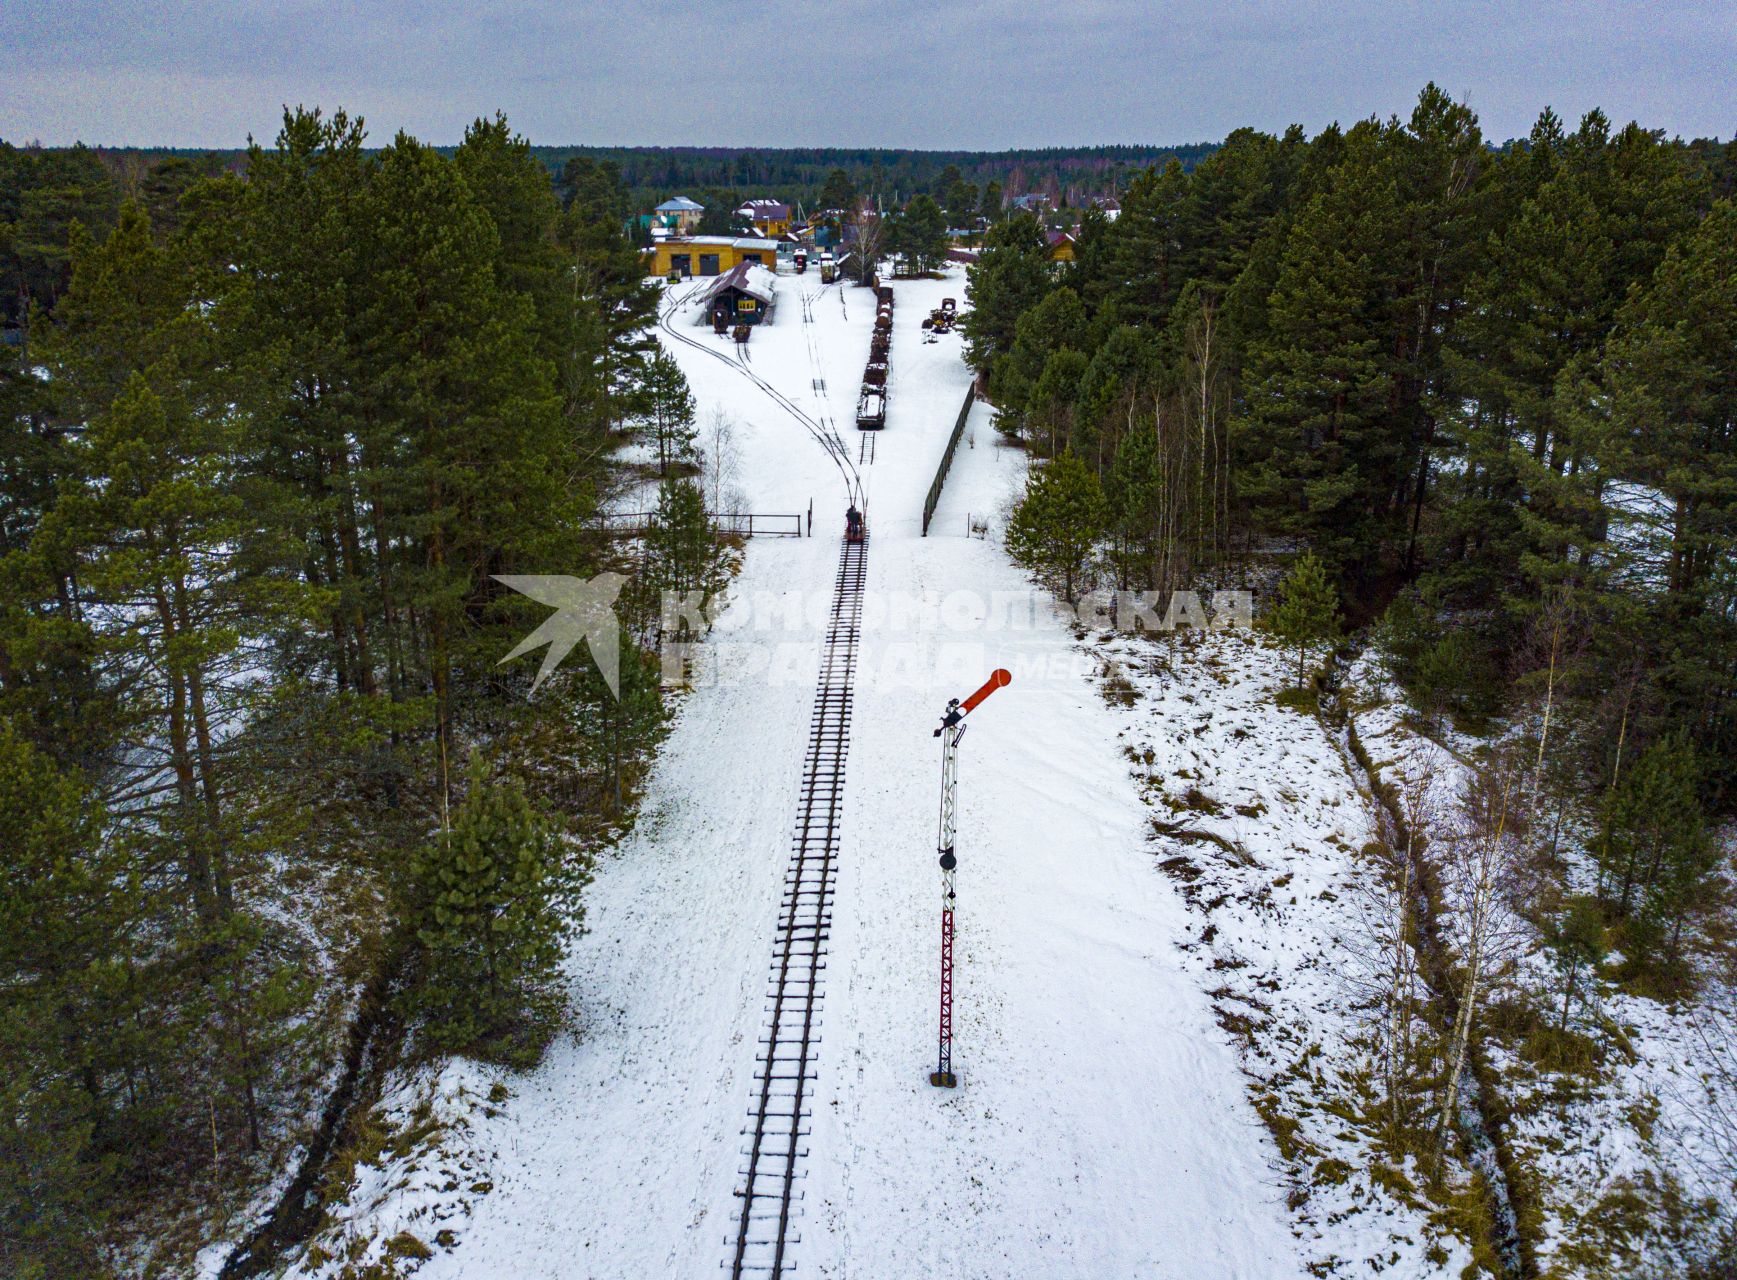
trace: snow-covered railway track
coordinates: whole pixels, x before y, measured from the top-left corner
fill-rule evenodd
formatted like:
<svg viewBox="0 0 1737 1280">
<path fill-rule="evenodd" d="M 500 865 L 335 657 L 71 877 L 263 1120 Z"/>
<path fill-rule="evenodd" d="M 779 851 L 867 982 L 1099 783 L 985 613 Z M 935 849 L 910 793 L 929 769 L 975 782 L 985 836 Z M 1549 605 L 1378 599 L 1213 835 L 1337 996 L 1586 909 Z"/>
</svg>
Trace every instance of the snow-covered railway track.
<svg viewBox="0 0 1737 1280">
<path fill-rule="evenodd" d="M 835 425 L 828 419 L 824 422 L 816 420 L 770 383 L 754 372 L 745 357 L 735 358 L 680 331 L 674 323 L 674 315 L 696 290 L 691 289 L 685 293 L 667 295 L 669 301 L 659 310 L 659 326 L 669 338 L 715 358 L 744 376 L 797 421 L 812 438 L 831 456 L 845 483 L 848 501 L 865 506 L 861 478 Z"/>
<path fill-rule="evenodd" d="M 737 1231 L 725 1263 L 733 1279 L 788 1276 L 795 1268 L 788 1249 L 801 1238 L 790 1226 L 800 1215 L 802 1192 L 798 1189 L 811 1121 L 812 1091 L 819 1042 L 818 1023 L 834 889 L 834 866 L 839 839 L 866 558 L 866 542 L 843 542 L 811 723 L 793 839 L 770 972 L 766 1025 L 757 1050 L 757 1073 L 744 1128 Z"/>
</svg>

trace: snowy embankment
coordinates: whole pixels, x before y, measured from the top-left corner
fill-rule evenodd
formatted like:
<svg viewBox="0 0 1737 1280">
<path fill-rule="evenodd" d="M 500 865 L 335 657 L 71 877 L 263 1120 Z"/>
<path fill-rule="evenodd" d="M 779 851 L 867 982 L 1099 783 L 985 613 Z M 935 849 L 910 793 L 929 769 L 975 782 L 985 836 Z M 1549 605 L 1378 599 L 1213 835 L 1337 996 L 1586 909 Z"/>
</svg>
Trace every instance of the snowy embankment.
<svg viewBox="0 0 1737 1280">
<path fill-rule="evenodd" d="M 1469 1261 L 1469 1252 L 1425 1202 L 1415 1161 L 1396 1166 L 1377 1156 L 1373 1136 L 1381 1121 L 1371 1084 L 1370 1023 L 1379 1016 L 1375 989 L 1388 959 L 1378 939 L 1383 891 L 1379 870 L 1360 853 L 1375 832 L 1369 796 L 1319 718 L 1278 706 L 1274 694 L 1295 682 L 1294 659 L 1248 631 L 1179 632 L 1172 640 L 1104 634 L 1087 641 L 1102 665 L 1102 695 L 1118 708 L 1124 761 L 1143 787 L 1155 860 L 1189 907 L 1191 917 L 1177 942 L 1182 964 L 1211 998 L 1219 1027 L 1238 1048 L 1250 1095 L 1283 1155 L 1282 1193 L 1292 1209 L 1305 1260 L 1314 1274 L 1424 1276 L 1455 1273 Z"/>
<path fill-rule="evenodd" d="M 1540 1273 L 1553 1278 L 1605 1276 L 1614 1266 L 1662 1276 L 1675 1273 L 1696 1243 L 1710 1239 L 1715 1221 L 1737 1219 L 1737 1047 L 1729 1039 L 1737 1025 L 1737 989 L 1710 968 L 1695 1001 L 1673 1006 L 1629 994 L 1604 981 L 1584 980 L 1570 1025 L 1599 1047 L 1592 1071 L 1552 1071 L 1527 1052 L 1522 1037 L 1498 1028 L 1484 1046 L 1500 1078 L 1507 1110 L 1504 1136 L 1536 1202 Z M 1423 733 L 1374 652 L 1362 655 L 1346 676 L 1352 722 L 1372 761 L 1396 785 L 1416 791 L 1426 783 L 1438 811 L 1450 807 L 1487 747 L 1444 726 Z M 1534 930 L 1517 923 L 1498 995 L 1514 995 L 1553 1014 L 1561 1009 L 1563 981 Z M 1593 891 L 1597 873 L 1583 845 L 1589 833 L 1571 818 L 1562 828 L 1558 845 L 1576 893 Z M 1446 908 L 1464 912 L 1449 886 Z"/>
</svg>

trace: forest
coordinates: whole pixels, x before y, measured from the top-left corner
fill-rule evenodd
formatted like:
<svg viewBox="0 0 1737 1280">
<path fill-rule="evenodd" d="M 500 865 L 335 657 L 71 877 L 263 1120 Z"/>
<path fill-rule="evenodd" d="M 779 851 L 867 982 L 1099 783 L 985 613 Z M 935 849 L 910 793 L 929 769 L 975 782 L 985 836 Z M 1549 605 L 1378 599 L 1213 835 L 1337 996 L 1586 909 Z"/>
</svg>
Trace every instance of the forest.
<svg viewBox="0 0 1737 1280">
<path fill-rule="evenodd" d="M 546 610 L 495 580 L 515 573 L 587 575 L 615 566 L 610 543 L 588 518 L 622 478 L 615 448 L 648 421 L 681 458 L 693 454 L 692 399 L 649 354 L 656 298 L 621 230 L 613 187 L 563 192 L 504 119 L 480 120 L 446 153 L 404 135 L 368 150 L 360 121 L 297 110 L 272 144 L 251 147 L 243 169 L 173 157 L 119 176 L 87 150 L 0 152 L 0 210 L 13 323 L 0 357 L 0 1035 L 0 1272 L 9 1277 L 101 1277 L 122 1256 L 137 1270 L 178 1268 L 281 1167 L 334 1088 L 409 1040 L 418 1052 L 530 1063 L 562 1025 L 555 965 L 594 851 L 632 818 L 640 777 L 667 718 L 641 606 L 628 592 L 619 700 L 592 664 L 570 663 L 528 699 L 536 662 L 499 663 Z M 716 556 L 697 487 L 672 476 L 639 578 L 647 589 L 706 581 Z"/>
<path fill-rule="evenodd" d="M 1095 589 L 1174 589 L 1280 562 L 1293 567 L 1270 599 L 1272 627 L 1305 650 L 1353 633 L 1381 649 L 1425 726 L 1529 741 L 1524 792 L 1544 830 L 1584 818 L 1595 883 L 1578 887 L 1562 862 L 1547 868 L 1530 923 L 1563 954 L 1617 955 L 1630 988 L 1671 999 L 1695 990 L 1699 957 L 1722 955 L 1730 921 L 1713 830 L 1737 813 L 1737 531 L 1737 153 L 1726 143 L 1681 144 L 1593 111 L 1571 128 L 1547 110 L 1522 145 L 1488 147 L 1473 112 L 1430 86 L 1408 119 L 1368 120 L 1308 137 L 1240 131 L 1190 172 L 1177 163 L 1142 174 L 1128 187 L 1119 220 L 1084 215 L 1076 262 L 1056 268 L 1032 219 L 1017 216 L 996 227 L 972 271 L 969 357 L 1000 412 L 1000 428 L 1041 458 L 1009 528 L 1013 552 L 1070 598 Z M 1312 699 L 1330 672 L 1299 667 L 1298 699 Z"/>
<path fill-rule="evenodd" d="M 1293 685 L 1277 698 L 1347 738 L 1376 798 L 1379 839 L 1364 850 L 1387 886 L 1381 935 L 1400 958 L 1374 986 L 1378 1161 L 1439 1160 L 1462 1079 L 1476 1078 L 1471 1140 L 1493 1146 L 1507 1184 L 1470 1233 L 1496 1272 L 1538 1274 L 1548 1202 L 1601 1236 L 1579 1263 L 1611 1268 L 1670 1235 L 1693 1241 L 1696 1205 L 1654 1185 L 1614 1192 L 1585 1165 L 1571 1175 L 1549 1130 L 1641 1053 L 1597 991 L 1653 1004 L 1705 1078 L 1731 1084 L 1729 994 L 1737 975 L 1728 844 L 1737 786 L 1737 143 L 1681 142 L 1593 111 L 1571 125 L 1546 109 L 1523 142 L 1491 147 L 1471 110 L 1430 85 L 1407 118 L 1370 119 L 1308 136 L 1239 131 L 1191 170 L 1173 162 L 1132 180 L 1116 220 L 1085 212 L 1073 263 L 1053 263 L 1038 222 L 1019 214 L 992 228 L 971 272 L 968 355 L 1007 435 L 1037 461 L 1009 517 L 1008 550 L 1067 599 L 1113 598 L 1118 591 L 1254 585 L 1268 635 L 1294 650 Z M 1372 671 L 1398 685 L 1406 754 L 1364 755 L 1355 727 L 1373 709 Z M 1704 1177 L 1728 1190 L 1737 1144 L 1711 1088 L 1685 1102 L 1725 1138 Z M 1422 958 L 1429 1037 L 1411 1031 L 1418 998 L 1409 938 Z"/>
</svg>

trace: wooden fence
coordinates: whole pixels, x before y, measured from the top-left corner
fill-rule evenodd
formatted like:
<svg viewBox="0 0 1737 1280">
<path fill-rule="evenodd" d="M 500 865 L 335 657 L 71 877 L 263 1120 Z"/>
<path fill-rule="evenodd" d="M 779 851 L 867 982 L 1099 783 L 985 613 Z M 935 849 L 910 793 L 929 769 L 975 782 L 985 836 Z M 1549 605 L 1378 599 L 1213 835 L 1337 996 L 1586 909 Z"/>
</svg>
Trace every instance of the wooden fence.
<svg viewBox="0 0 1737 1280">
<path fill-rule="evenodd" d="M 925 500 L 922 518 L 922 535 L 926 537 L 937 504 L 955 451 L 961 437 L 975 399 L 975 382 L 966 389 L 965 397 L 937 471 Z"/>
<path fill-rule="evenodd" d="M 707 514 L 720 537 L 804 537 L 802 514 L 734 513 Z M 656 516 L 656 512 L 605 512 L 598 515 L 599 524 L 608 535 L 618 537 L 643 537 L 648 533 Z"/>
</svg>

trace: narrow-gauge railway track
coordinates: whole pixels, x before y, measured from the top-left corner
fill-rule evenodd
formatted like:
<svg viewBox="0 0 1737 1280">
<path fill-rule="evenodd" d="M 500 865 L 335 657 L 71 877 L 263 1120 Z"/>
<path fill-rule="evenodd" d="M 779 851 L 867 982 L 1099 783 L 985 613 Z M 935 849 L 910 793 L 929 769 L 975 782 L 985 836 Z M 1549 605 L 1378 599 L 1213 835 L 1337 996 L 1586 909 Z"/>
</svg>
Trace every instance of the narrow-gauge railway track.
<svg viewBox="0 0 1737 1280">
<path fill-rule="evenodd" d="M 788 1250 L 801 1239 L 791 1225 L 800 1216 L 802 1193 L 798 1188 L 810 1125 L 820 1006 L 830 926 L 866 562 L 866 542 L 845 542 L 842 547 L 811 723 L 793 839 L 770 970 L 766 1025 L 757 1055 L 757 1071 L 744 1128 L 737 1230 L 725 1263 L 733 1280 L 753 1276 L 778 1280 L 795 1269 Z"/>
<path fill-rule="evenodd" d="M 695 291 L 691 289 L 679 295 L 668 294 L 669 303 L 659 308 L 659 326 L 669 338 L 710 355 L 749 379 L 780 407 L 790 414 L 831 457 L 845 482 L 848 500 L 862 505 L 863 497 L 861 478 L 835 426 L 817 420 L 754 371 L 745 359 L 737 359 L 680 331 L 673 320 L 674 313 Z"/>
</svg>

